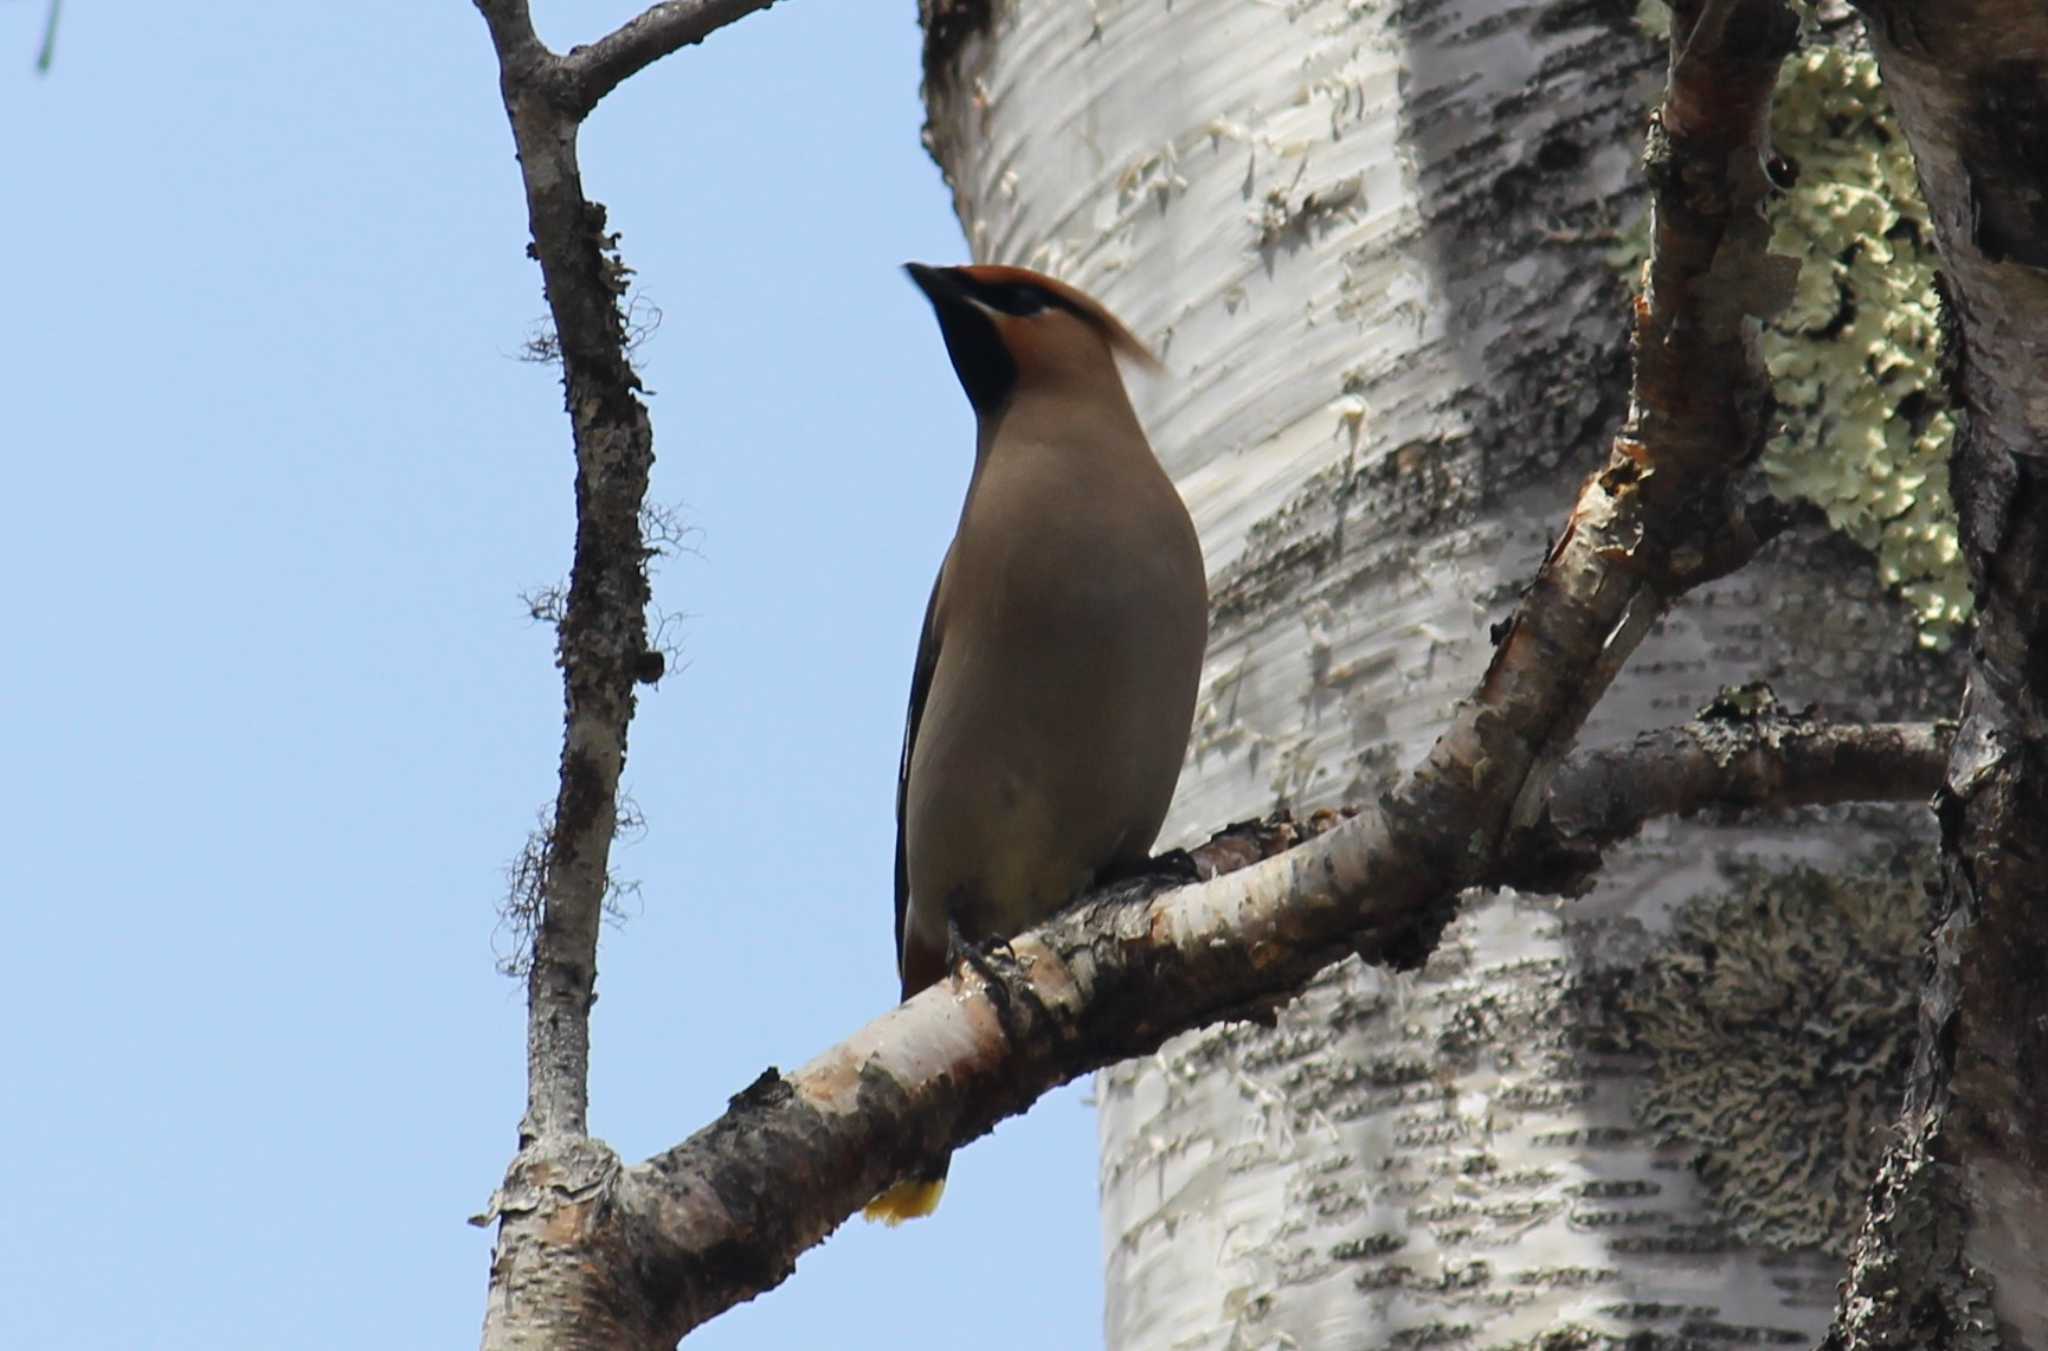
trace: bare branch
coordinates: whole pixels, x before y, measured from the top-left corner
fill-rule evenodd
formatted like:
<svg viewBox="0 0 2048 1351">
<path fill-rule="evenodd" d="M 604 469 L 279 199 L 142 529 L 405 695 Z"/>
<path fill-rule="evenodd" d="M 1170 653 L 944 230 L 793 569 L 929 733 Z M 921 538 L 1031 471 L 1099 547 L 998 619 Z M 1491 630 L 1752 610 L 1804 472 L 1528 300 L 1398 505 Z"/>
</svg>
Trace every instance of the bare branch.
<svg viewBox="0 0 2048 1351">
<path fill-rule="evenodd" d="M 1626 747 L 1575 756 L 1553 787 L 1549 812 L 1568 836 L 1607 846 L 1634 835 L 1649 820 L 1716 810 L 1798 807 L 1875 801 L 1903 802 L 1931 796 L 1940 782 L 1953 729 L 1925 723 L 1838 725 L 1778 717 L 1742 724 L 1705 720 L 1643 734 Z"/>
<path fill-rule="evenodd" d="M 663 0 L 594 44 L 573 48 L 563 60 L 573 94 L 573 110 L 579 118 L 588 114 L 612 89 L 652 63 L 684 47 L 701 42 L 712 33 L 774 3 L 774 0 Z"/>
<path fill-rule="evenodd" d="M 1702 813 L 1834 805 L 1865 801 L 1906 802 L 1931 797 L 1941 780 L 1953 727 L 1934 724 L 1830 724 L 1781 709 L 1764 686 L 1750 686 L 1716 703 L 1693 722 L 1641 734 L 1627 746 L 1576 754 L 1557 775 L 1538 825 L 1512 835 L 1497 880 L 1524 890 L 1579 894 L 1590 886 L 1604 850 L 1633 836 L 1651 819 Z"/>
<path fill-rule="evenodd" d="M 33 67 L 39 75 L 46 75 L 52 66 L 54 58 L 54 49 L 60 14 L 61 0 L 49 0 L 44 27 Z"/>
<path fill-rule="evenodd" d="M 557 626 L 561 623 L 565 613 L 567 594 L 567 582 L 557 582 L 535 587 L 520 593 L 517 599 L 527 608 L 529 617 L 533 622 Z"/>
<path fill-rule="evenodd" d="M 626 306 L 626 335 L 625 350 L 635 356 L 658 330 L 665 315 L 658 305 L 642 296 L 634 295 Z M 560 343 L 550 324 L 545 319 L 535 321 L 528 337 L 521 344 L 516 359 L 531 364 L 548 365 L 557 364 L 561 360 Z"/>
<path fill-rule="evenodd" d="M 608 867 L 613 836 L 635 812 L 619 792 L 638 683 L 658 680 L 668 662 L 648 641 L 649 558 L 675 541 L 659 512 L 653 549 L 642 527 L 653 454 L 652 429 L 628 351 L 652 321 L 630 319 L 622 304 L 631 280 L 601 206 L 583 196 L 577 153 L 579 121 L 569 68 L 538 41 L 524 0 L 477 0 L 499 60 L 501 92 L 521 165 L 532 243 L 549 308 L 553 357 L 560 361 L 576 459 L 576 540 L 566 592 L 532 599 L 534 613 L 556 615 L 558 661 L 564 680 L 565 718 L 557 796 L 543 831 L 531 839 L 508 873 L 507 926 L 528 933 L 528 1088 L 519 1155 L 508 1175 L 504 1197 L 518 1198 L 518 1179 L 539 1169 L 557 1186 L 580 1162 L 609 1153 L 587 1138 L 590 1009 L 594 1003 L 598 933 L 625 894 Z M 592 1287 L 568 1243 L 559 1205 L 526 1210 L 507 1199 L 497 1242 L 483 1340 L 486 1347 L 605 1344 L 603 1318 L 582 1319 L 579 1294 Z"/>
<path fill-rule="evenodd" d="M 582 196 L 574 119 L 561 105 L 561 63 L 537 41 L 524 0 L 478 0 L 499 59 L 502 91 L 522 170 L 534 256 L 540 265 L 559 355 L 576 451 L 577 542 L 557 632 L 566 708 L 560 784 L 545 846 L 528 852 L 542 865 L 529 968 L 529 1086 L 523 1138 L 587 1130 L 588 1011 L 594 999 L 596 943 L 611 886 L 608 867 L 636 681 L 648 669 L 646 553 L 639 522 L 653 459 L 651 427 L 627 353 L 629 329 L 620 305 L 631 273 L 617 257 L 602 208 Z"/>
<path fill-rule="evenodd" d="M 494 48 L 500 60 L 501 72 L 508 76 L 517 71 L 523 79 L 531 79 L 535 66 L 552 62 L 552 56 L 540 42 L 533 28 L 527 0 L 474 0 L 486 22 Z"/>
<path fill-rule="evenodd" d="M 1548 769 L 1568 750 L 1587 716 L 1650 627 L 1682 591 L 1742 566 L 1763 542 L 1735 494 L 1734 474 L 1761 451 L 1769 394 L 1745 343 L 1748 318 L 1769 313 L 1789 292 L 1797 262 L 1769 254 L 1761 202 L 1772 188 L 1763 170 L 1769 102 L 1778 66 L 1797 38 L 1797 20 L 1779 0 L 1683 0 L 1674 6 L 1670 79 L 1644 158 L 1654 197 L 1653 252 L 1645 294 L 1637 303 L 1631 414 L 1603 470 L 1587 481 L 1562 532 L 1501 638 L 1486 676 L 1391 807 L 1418 848 L 1426 840 L 1449 877 L 1469 877 L 1489 865 L 1507 831 L 1533 823 Z"/>
<path fill-rule="evenodd" d="M 518 853 L 505 867 L 506 890 L 498 908 L 498 922 L 491 937 L 497 971 L 508 977 L 523 978 L 529 975 L 534 932 L 539 922 L 551 834 L 546 813 L 541 812 L 541 824 L 529 832 Z"/>
<path fill-rule="evenodd" d="M 1371 961 L 1414 959 L 1412 894 L 1429 886 L 1425 864 L 1400 846 L 1382 813 L 1369 809 L 1348 820 L 1330 811 L 1298 824 L 1283 817 L 1233 827 L 1193 853 L 1205 883 L 1162 893 L 1157 877 L 1113 887 L 1013 941 L 1011 951 L 959 971 L 786 1077 L 771 1069 L 736 1097 L 722 1119 L 645 1164 L 580 1172 L 604 1177 L 585 1205 L 618 1205 L 628 1221 L 608 1228 L 594 1266 L 625 1286 L 613 1295 L 657 1319 L 634 1345 L 664 1345 L 729 1306 L 780 1283 L 797 1258 L 885 1185 L 932 1157 L 974 1139 L 1057 1085 L 1115 1060 L 1151 1052 L 1174 1033 L 1228 1018 L 1265 1018 L 1318 969 L 1355 950 Z M 1579 756 L 1558 773 L 1559 814 L 1589 814 L 1603 834 L 1635 828 L 1658 805 L 1650 787 L 1680 778 L 1660 799 L 1678 810 L 1928 798 L 1941 779 L 1941 731 L 1929 725 L 1830 726 L 1772 711 L 1759 718 L 1705 720 L 1652 735 L 1633 748 Z M 1652 799 L 1642 812 L 1607 805 L 1616 792 Z M 541 1189 L 542 1179 L 523 1175 L 508 1195 Z"/>
<path fill-rule="evenodd" d="M 1201 1023 L 1259 1014 L 1347 952 L 1404 964 L 1427 955 L 1464 886 L 1495 878 L 1510 834 L 1541 822 L 1547 777 L 1628 655 L 1677 594 L 1746 562 L 1760 543 L 1733 490 L 1733 476 L 1761 447 L 1767 397 L 1744 349 L 1745 326 L 1788 290 L 1788 267 L 1765 251 L 1763 133 L 1775 71 L 1798 29 L 1778 0 L 1679 0 L 1670 87 L 1648 157 L 1657 219 L 1649 291 L 1638 307 L 1632 415 L 1507 626 L 1485 678 L 1421 767 L 1390 799 L 1279 857 L 1162 897 L 1133 887 L 1095 900 L 1014 941 L 1018 958 L 926 992 L 786 1080 L 772 1072 L 740 1096 L 729 1116 L 678 1149 L 631 1170 L 582 1132 L 582 1097 L 556 1104 L 554 1136 L 529 1140 L 492 1206 L 502 1221 L 494 1273 L 528 1325 L 570 1329 L 573 1344 L 664 1347 L 689 1327 L 784 1278 L 795 1258 L 894 1178 L 1026 1106 L 1048 1087 Z M 579 461 L 623 441 L 639 448 L 603 482 L 645 484 L 645 418 L 623 357 L 622 273 L 608 257 L 601 215 L 581 200 L 565 113 L 521 86 L 508 66 L 507 93 L 578 430 Z M 555 935 L 555 875 L 568 847 L 559 838 L 535 965 L 530 1028 L 586 1038 L 590 970 L 568 967 L 560 990 L 543 987 L 542 954 L 553 941 L 573 960 L 591 954 L 603 872 L 574 880 L 573 942 Z M 708 5 L 660 6 L 598 46 L 571 56 L 577 108 L 692 35 L 687 20 Z M 574 674 L 563 794 L 581 779 L 614 794 L 625 735 L 615 687 L 601 684 L 616 742 L 588 776 L 571 759 L 588 705 Z M 534 1080 L 584 1067 L 582 1042 L 560 1055 L 534 1031 Z M 573 578 L 564 635 L 564 670 L 610 671 L 597 656 L 581 669 L 569 657 L 581 586 Z M 512 1345 L 516 1318 L 494 1303 L 485 1344 Z M 632 652 L 644 651 L 644 577 L 633 607 Z"/>
<path fill-rule="evenodd" d="M 543 322 L 537 322 L 526 340 L 521 344 L 518 359 L 529 364 L 544 365 L 556 364 L 560 359 L 559 343 L 551 327 Z"/>
</svg>

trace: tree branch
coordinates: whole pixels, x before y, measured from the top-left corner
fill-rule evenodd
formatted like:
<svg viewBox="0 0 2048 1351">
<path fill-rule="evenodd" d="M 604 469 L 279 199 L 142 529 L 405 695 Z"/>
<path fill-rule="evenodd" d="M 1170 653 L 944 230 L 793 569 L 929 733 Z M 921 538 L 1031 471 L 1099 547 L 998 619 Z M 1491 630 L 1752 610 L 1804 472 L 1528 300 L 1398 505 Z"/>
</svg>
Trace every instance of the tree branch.
<svg viewBox="0 0 2048 1351">
<path fill-rule="evenodd" d="M 1769 392 L 1747 347 L 1747 320 L 1772 313 L 1790 293 L 1797 260 L 1769 254 L 1761 204 L 1772 188 L 1763 171 L 1770 97 L 1778 66 L 1797 38 L 1797 20 L 1779 0 L 1682 0 L 1673 6 L 1671 67 L 1666 95 L 1651 129 L 1644 162 L 1653 195 L 1652 255 L 1644 295 L 1637 301 L 1631 412 L 1603 470 L 1586 482 L 1564 528 L 1508 625 L 1481 684 L 1391 806 L 1411 840 L 1433 842 L 1439 867 L 1453 880 L 1469 880 L 1490 863 L 1507 831 L 1531 823 L 1549 768 L 1569 749 L 1584 721 L 1640 641 L 1679 593 L 1747 563 L 1763 542 L 1735 496 L 1734 475 L 1760 452 L 1768 424 Z"/>
<path fill-rule="evenodd" d="M 701 0 L 658 4 L 596 45 L 556 58 L 536 36 L 526 0 L 476 0 L 500 66 L 500 87 L 521 165 L 532 243 L 553 321 L 576 454 L 576 537 L 572 570 L 556 631 L 566 714 L 558 790 L 551 822 L 534 848 L 535 894 L 516 898 L 532 936 L 528 975 L 528 1099 L 520 1127 L 520 1149 L 500 1194 L 500 1226 L 483 1346 L 623 1345 L 613 1330 L 646 1321 L 627 1304 L 592 1305 L 576 1230 L 578 1206 L 608 1175 L 610 1152 L 587 1138 L 589 1013 L 595 998 L 596 954 L 637 680 L 658 678 L 662 663 L 647 638 L 648 544 L 641 525 L 653 457 L 652 429 L 629 358 L 629 326 L 620 306 L 630 272 L 620 260 L 602 207 L 583 196 L 576 148 L 581 121 L 606 91 L 651 61 L 767 4 L 771 0 Z"/>
<path fill-rule="evenodd" d="M 627 326 L 619 305 L 627 279 L 600 207 L 583 197 L 577 155 L 577 118 L 562 106 L 562 65 L 536 38 L 524 0 L 477 0 L 499 60 L 501 90 L 521 164 L 532 242 L 555 327 L 575 451 L 576 535 L 571 575 L 557 632 L 558 663 L 564 676 L 565 719 L 557 798 L 539 855 L 528 981 L 528 1095 L 514 1170 L 546 1170 L 557 1183 L 570 1176 L 577 1160 L 595 1157 L 587 1133 L 589 1012 L 595 997 L 596 953 L 637 675 L 648 666 L 646 544 L 640 525 L 653 456 L 651 427 L 627 353 Z M 581 1318 L 576 1263 L 562 1259 L 561 1231 L 548 1226 L 552 1211 L 515 1212 L 499 1232 L 483 1345 L 574 1345 L 580 1337 L 604 1338 L 604 1317 Z"/>
<path fill-rule="evenodd" d="M 773 4 L 775 0 L 663 0 L 595 43 L 574 48 L 562 60 L 572 94 L 571 107 L 577 117 L 586 116 L 604 97 L 626 79 L 661 58 L 704 39 L 717 30 Z"/>
<path fill-rule="evenodd" d="M 629 358 L 629 325 L 620 305 L 630 272 L 617 257 L 603 208 L 583 196 L 577 154 L 579 122 L 604 92 L 653 60 L 773 0 L 678 0 L 656 5 L 598 43 L 560 59 L 547 50 L 533 29 L 527 0 L 476 0 L 499 60 L 501 90 L 521 164 L 533 245 L 552 317 L 575 444 L 577 532 L 571 575 L 557 628 L 566 710 L 559 788 L 551 825 L 540 848 L 529 980 L 529 1090 L 521 1146 L 552 1134 L 581 1135 L 587 1130 L 588 1012 L 594 999 L 596 951 L 636 681 L 660 669 L 659 654 L 649 650 L 645 608 L 650 595 L 642 521 L 653 452 L 651 426 Z"/>
<path fill-rule="evenodd" d="M 502 1222 L 493 1285 L 526 1308 L 552 1302 L 553 1344 L 655 1347 L 786 1276 L 795 1257 L 897 1176 L 1025 1107 L 1049 1086 L 1208 1022 L 1260 1013 L 1347 952 L 1404 964 L 1425 956 L 1453 912 L 1459 888 L 1495 877 L 1509 836 L 1539 825 L 1549 774 L 1628 655 L 1677 594 L 1746 562 L 1760 543 L 1734 495 L 1733 475 L 1760 450 L 1768 398 L 1744 347 L 1745 325 L 1788 293 L 1791 261 L 1768 256 L 1760 204 L 1770 187 L 1761 168 L 1770 89 L 1798 23 L 1777 0 L 1678 0 L 1670 84 L 1646 157 L 1656 210 L 1649 287 L 1638 307 L 1632 415 L 1505 628 L 1486 676 L 1422 765 L 1395 795 L 1295 850 L 1164 897 L 1122 892 L 1099 898 L 1014 941 L 1017 958 L 924 993 L 787 1079 L 771 1072 L 734 1100 L 733 1111 L 684 1146 L 628 1170 L 595 1140 L 546 1135 L 521 1152 L 492 1205 Z M 561 108 L 535 112 L 547 89 L 520 83 L 501 49 L 538 247 L 561 334 L 582 465 L 587 401 L 592 455 L 613 454 L 607 487 L 645 483 L 644 422 L 624 360 L 607 361 L 618 324 L 599 217 L 581 199 Z M 687 38 L 686 7 L 661 7 L 676 16 L 583 57 L 574 107 Z M 572 719 L 563 781 L 615 786 L 625 722 L 587 777 L 570 764 L 579 719 L 596 710 L 570 673 Z M 588 968 L 546 1006 L 586 1030 Z M 603 645 L 573 666 L 565 623 L 564 668 L 611 674 L 629 642 Z M 608 716 L 630 714 L 630 686 L 595 681 Z M 630 580 L 615 571 L 605 601 L 624 599 Z M 486 1338 L 513 1321 L 494 1307 Z"/>
<path fill-rule="evenodd" d="M 554 59 L 539 40 L 533 28 L 527 0 L 474 0 L 485 21 L 501 67 L 501 88 L 505 88 L 508 104 L 511 97 L 510 89 L 505 87 L 504 78 L 515 71 L 525 75 L 533 66 Z"/>
<path fill-rule="evenodd" d="M 1738 725 L 1712 719 L 1642 734 L 1628 747 L 1575 756 L 1552 790 L 1551 813 L 1571 836 L 1604 846 L 1632 837 L 1648 820 L 1711 811 L 1838 805 L 1855 802 L 1907 802 L 1930 796 L 1939 783 L 1954 728 L 1925 723 L 1836 725 L 1774 717 Z"/>
<path fill-rule="evenodd" d="M 1512 835 L 1496 881 L 1522 890 L 1577 895 L 1590 887 L 1604 850 L 1633 836 L 1651 819 L 1760 808 L 1783 809 L 1874 801 L 1903 802 L 1929 797 L 1940 782 L 1954 728 L 1935 724 L 1832 724 L 1784 711 L 1761 685 L 1730 692 L 1693 722 L 1641 734 L 1627 746 L 1576 754 L 1554 781 L 1539 825 Z"/>
<path fill-rule="evenodd" d="M 501 76 L 526 191 L 532 240 L 557 335 L 576 455 L 576 541 L 569 585 L 557 634 L 566 711 L 559 789 L 543 859 L 540 903 L 529 973 L 529 1099 L 521 1137 L 584 1133 L 587 1113 L 588 1011 L 594 992 L 595 954 L 637 669 L 647 650 L 645 548 L 639 525 L 653 458 L 651 427 L 626 350 L 626 325 L 618 303 L 626 280 L 601 208 L 582 195 L 575 125 L 550 96 L 555 64 L 534 38 L 519 0 L 481 0 L 501 59 Z"/>
<path fill-rule="evenodd" d="M 634 1167 L 586 1166 L 583 1211 L 617 1211 L 593 1263 L 656 1321 L 639 1345 L 665 1345 L 721 1311 L 782 1281 L 798 1257 L 891 1181 L 940 1153 L 966 1144 L 1061 1083 L 1122 1058 L 1150 1053 L 1173 1034 L 1228 1018 L 1265 1018 L 1319 969 L 1355 950 L 1371 961 L 1417 959 L 1406 896 L 1422 863 L 1393 840 L 1385 816 L 1370 809 L 1350 819 L 1328 811 L 1299 824 L 1282 817 L 1233 827 L 1194 852 L 1205 883 L 1160 893 L 1158 878 L 1112 887 L 1013 941 L 1011 955 L 996 954 L 889 1012 L 787 1077 L 771 1069 L 736 1097 L 723 1117 L 675 1148 Z M 1586 819 L 1593 836 L 1605 843 L 1662 811 L 1926 799 L 1941 782 L 1944 736 L 1932 725 L 1833 726 L 1772 709 L 1760 716 L 1716 716 L 1642 737 L 1633 747 L 1578 756 L 1558 773 L 1553 817 Z"/>
</svg>

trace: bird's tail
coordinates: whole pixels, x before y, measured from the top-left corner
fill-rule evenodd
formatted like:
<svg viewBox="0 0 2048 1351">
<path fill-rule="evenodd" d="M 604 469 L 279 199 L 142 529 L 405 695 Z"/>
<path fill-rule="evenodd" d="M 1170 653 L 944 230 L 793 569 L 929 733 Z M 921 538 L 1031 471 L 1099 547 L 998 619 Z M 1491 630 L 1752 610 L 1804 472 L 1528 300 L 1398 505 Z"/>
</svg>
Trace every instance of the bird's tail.
<svg viewBox="0 0 2048 1351">
<path fill-rule="evenodd" d="M 864 1219 L 893 1227 L 909 1220 L 929 1216 L 937 1209 L 945 1187 L 947 1161 L 940 1164 L 935 1175 L 908 1178 L 895 1184 L 866 1205 L 863 1210 Z"/>
</svg>

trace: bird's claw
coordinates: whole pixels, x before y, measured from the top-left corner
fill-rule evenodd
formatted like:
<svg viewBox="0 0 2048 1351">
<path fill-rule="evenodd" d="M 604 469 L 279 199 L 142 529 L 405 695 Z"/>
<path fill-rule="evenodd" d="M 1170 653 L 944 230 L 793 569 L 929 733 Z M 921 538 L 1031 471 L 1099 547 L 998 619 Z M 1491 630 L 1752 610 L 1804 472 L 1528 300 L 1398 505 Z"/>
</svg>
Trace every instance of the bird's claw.
<svg viewBox="0 0 2048 1351">
<path fill-rule="evenodd" d="M 999 952 L 1007 960 L 1015 964 L 1017 956 L 1007 936 L 983 944 L 967 938 L 950 916 L 947 923 L 948 941 L 948 962 L 955 972 L 964 964 L 980 975 L 1005 1036 L 1013 1045 L 1020 1042 L 1021 1036 L 1009 987 L 996 971 L 992 959 Z"/>
<path fill-rule="evenodd" d="M 1149 859 L 1144 870 L 1149 874 L 1166 877 L 1178 885 L 1190 885 L 1204 881 L 1200 868 L 1192 854 L 1184 848 L 1175 848 Z"/>
</svg>

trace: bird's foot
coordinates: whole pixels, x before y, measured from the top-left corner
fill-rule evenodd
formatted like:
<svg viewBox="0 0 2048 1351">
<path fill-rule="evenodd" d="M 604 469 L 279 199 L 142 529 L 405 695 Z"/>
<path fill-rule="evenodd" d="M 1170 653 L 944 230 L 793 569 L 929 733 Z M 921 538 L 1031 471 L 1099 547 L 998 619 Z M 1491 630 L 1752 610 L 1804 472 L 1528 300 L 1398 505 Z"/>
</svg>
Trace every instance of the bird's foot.
<svg viewBox="0 0 2048 1351">
<path fill-rule="evenodd" d="M 963 960 L 970 961 L 977 956 L 985 960 L 999 953 L 1005 960 L 1014 962 L 1019 959 L 1008 936 L 985 940 L 976 940 L 968 938 L 955 921 L 949 918 L 948 923 L 949 957 L 956 963 Z"/>
<path fill-rule="evenodd" d="M 1005 1036 L 1014 1045 L 1021 1041 L 1021 1032 L 1008 985 L 995 969 L 993 959 L 997 954 L 1014 964 L 1018 958 L 1007 936 L 988 942 L 978 942 L 967 937 L 950 916 L 947 923 L 948 941 L 948 966 L 956 972 L 963 963 L 980 975 Z"/>
<path fill-rule="evenodd" d="M 949 917 L 947 924 L 948 947 L 946 956 L 949 966 L 956 968 L 964 962 L 992 984 L 1002 983 L 992 967 L 992 959 L 998 955 L 1014 964 L 1018 957 L 1007 936 L 987 941 L 980 941 L 967 937 L 956 921 Z"/>
</svg>

